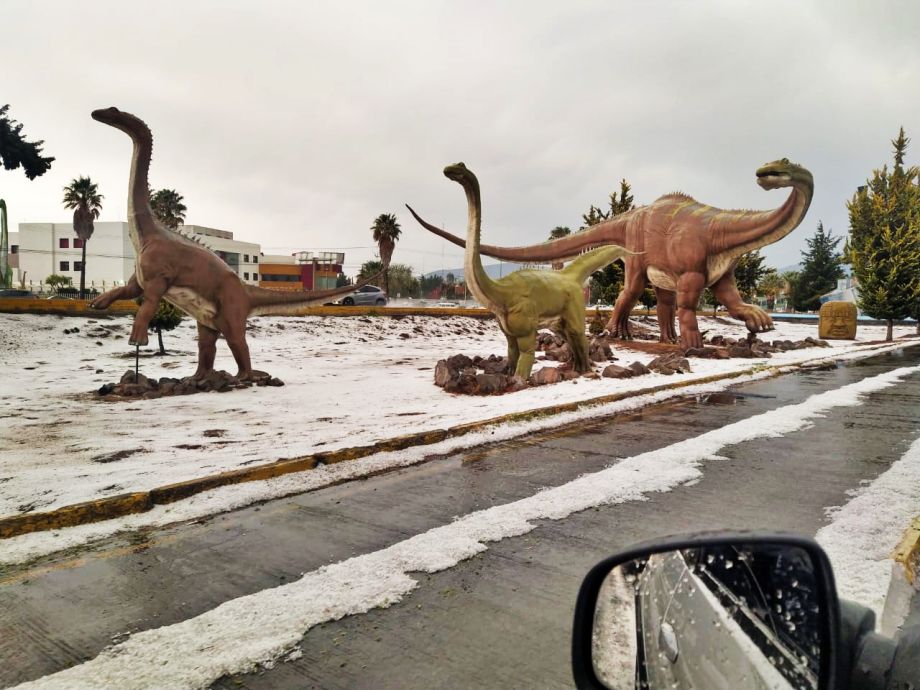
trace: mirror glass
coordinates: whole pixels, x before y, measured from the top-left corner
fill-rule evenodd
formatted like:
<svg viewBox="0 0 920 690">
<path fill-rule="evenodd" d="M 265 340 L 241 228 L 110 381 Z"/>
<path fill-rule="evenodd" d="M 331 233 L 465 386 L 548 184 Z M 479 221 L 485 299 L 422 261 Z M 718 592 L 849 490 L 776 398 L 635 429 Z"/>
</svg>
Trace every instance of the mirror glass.
<svg viewBox="0 0 920 690">
<path fill-rule="evenodd" d="M 759 542 L 748 544 L 713 544 L 653 554 L 619 565 L 608 574 L 600 590 L 595 610 L 592 640 L 592 660 L 596 676 L 611 690 L 630 688 L 670 689 L 683 688 L 733 689 L 744 688 L 818 688 L 825 611 L 819 591 L 817 570 L 808 551 L 788 544 Z"/>
</svg>

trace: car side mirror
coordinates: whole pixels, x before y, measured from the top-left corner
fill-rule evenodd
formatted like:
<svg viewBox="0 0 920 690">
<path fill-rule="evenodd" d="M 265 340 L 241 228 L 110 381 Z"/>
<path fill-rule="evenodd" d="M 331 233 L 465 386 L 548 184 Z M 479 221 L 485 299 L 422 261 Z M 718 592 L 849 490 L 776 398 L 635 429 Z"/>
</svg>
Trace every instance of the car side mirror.
<svg viewBox="0 0 920 690">
<path fill-rule="evenodd" d="M 634 547 L 601 562 L 588 573 L 579 592 L 573 631 L 573 671 L 578 688 L 621 690 L 628 688 L 788 688 L 827 689 L 835 687 L 840 609 L 829 559 L 813 539 L 792 535 L 753 533 L 718 533 L 669 538 Z"/>
</svg>

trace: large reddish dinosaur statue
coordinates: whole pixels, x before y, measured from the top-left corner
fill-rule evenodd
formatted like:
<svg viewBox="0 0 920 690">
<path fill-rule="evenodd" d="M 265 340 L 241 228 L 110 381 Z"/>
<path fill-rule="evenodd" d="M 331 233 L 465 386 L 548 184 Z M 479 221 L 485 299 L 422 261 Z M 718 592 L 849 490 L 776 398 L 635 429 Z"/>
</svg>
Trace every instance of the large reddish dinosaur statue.
<svg viewBox="0 0 920 690">
<path fill-rule="evenodd" d="M 148 341 L 148 326 L 162 297 L 197 320 L 199 360 L 195 378 L 201 378 L 213 369 L 218 333 L 224 336 L 238 366 L 238 377 L 245 380 L 263 374 L 252 369 L 245 335 L 247 318 L 251 315 L 289 313 L 300 307 L 321 303 L 353 291 L 379 277 L 383 271 L 352 286 L 308 292 L 278 292 L 244 284 L 236 273 L 218 256 L 206 248 L 159 223 L 154 216 L 149 203 L 148 171 L 152 152 L 152 134 L 146 124 L 135 116 L 112 107 L 91 112 L 93 118 L 123 131 L 132 139 L 133 147 L 128 196 L 128 219 L 129 233 L 136 252 L 135 272 L 125 286 L 105 292 L 91 303 L 92 308 L 105 309 L 118 299 L 133 299 L 143 295 L 144 300 L 135 317 L 129 343 L 133 345 L 145 345 Z M 391 252 L 380 252 L 384 264 L 388 265 Z"/>
<path fill-rule="evenodd" d="M 805 216 L 813 194 L 813 176 L 803 167 L 784 159 L 762 166 L 756 173 L 758 185 L 767 190 L 790 186 L 792 190 L 785 204 L 772 211 L 736 211 L 713 208 L 680 193 L 666 195 L 647 206 L 640 207 L 565 237 L 536 245 L 508 248 L 482 244 L 480 253 L 500 259 L 521 262 L 551 262 L 572 258 L 593 247 L 616 244 L 636 253 L 625 257 L 625 281 L 607 328 L 615 337 L 630 338 L 629 316 L 643 290 L 651 283 L 656 291 L 661 342 L 675 341 L 674 318 L 675 305 L 680 326 L 680 342 L 683 348 L 702 347 L 702 342 L 695 313 L 703 289 L 708 286 L 733 317 L 744 321 L 751 332 L 773 329 L 772 318 L 758 306 L 744 303 L 735 284 L 734 269 L 741 255 L 778 241 L 795 229 Z M 410 208 L 417 220 L 430 231 L 460 246 L 465 246 L 464 240 L 423 220 Z"/>
</svg>

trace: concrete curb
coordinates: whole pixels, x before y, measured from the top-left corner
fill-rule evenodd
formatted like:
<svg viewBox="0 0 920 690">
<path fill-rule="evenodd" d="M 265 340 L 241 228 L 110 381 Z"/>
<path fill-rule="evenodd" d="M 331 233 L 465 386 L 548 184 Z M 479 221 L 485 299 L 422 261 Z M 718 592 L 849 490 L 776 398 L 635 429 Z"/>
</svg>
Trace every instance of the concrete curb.
<svg viewBox="0 0 920 690">
<path fill-rule="evenodd" d="M 920 516 L 914 518 L 891 556 L 894 562 L 879 627 L 884 634 L 894 637 L 903 625 L 910 611 L 912 599 L 920 588 L 920 536 Z"/>
<path fill-rule="evenodd" d="M 319 465 L 351 461 L 381 452 L 396 451 L 411 447 L 427 445 L 462 436 L 494 425 L 520 422 L 618 401 L 628 398 L 733 379 L 759 371 L 776 377 L 792 370 L 824 366 L 831 357 L 824 356 L 795 365 L 761 365 L 701 378 L 658 385 L 640 390 L 604 395 L 580 401 L 547 406 L 457 425 L 449 428 L 425 431 L 387 439 L 368 445 L 352 447 L 287 459 L 207 476 L 155 488 L 148 491 L 130 493 L 63 507 L 46 512 L 32 513 L 0 519 L 0 540 L 31 533 L 81 525 L 148 511 L 157 505 L 169 504 L 218 487 L 273 478 L 287 474 L 315 469 Z M 875 345 L 866 351 L 881 349 L 885 345 Z"/>
</svg>

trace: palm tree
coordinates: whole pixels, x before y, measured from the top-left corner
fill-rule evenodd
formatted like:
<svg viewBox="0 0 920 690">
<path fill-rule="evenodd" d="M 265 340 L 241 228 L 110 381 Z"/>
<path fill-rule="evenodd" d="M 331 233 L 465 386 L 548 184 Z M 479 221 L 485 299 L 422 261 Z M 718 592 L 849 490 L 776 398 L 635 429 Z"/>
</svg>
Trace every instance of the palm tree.
<svg viewBox="0 0 920 690">
<path fill-rule="evenodd" d="M 171 229 L 175 229 L 180 225 L 184 223 L 187 208 L 183 203 L 184 197 L 178 193 L 173 189 L 161 189 L 150 194 L 150 202 L 151 208 L 155 216 L 162 224 Z"/>
<path fill-rule="evenodd" d="M 82 300 L 85 296 L 85 280 L 86 246 L 94 231 L 93 221 L 99 217 L 102 206 L 103 195 L 98 193 L 97 184 L 92 182 L 90 178 L 80 176 L 64 188 L 63 204 L 65 208 L 74 209 L 73 224 L 76 235 L 81 240 L 82 252 L 80 274 L 80 288 L 79 293 Z"/>
<path fill-rule="evenodd" d="M 384 275 L 385 281 L 385 290 L 389 296 L 389 273 L 388 268 L 395 245 L 401 234 L 400 226 L 394 214 L 381 214 L 375 219 L 371 228 L 373 235 L 373 240 L 378 244 L 381 260 L 387 268 Z"/>
</svg>

